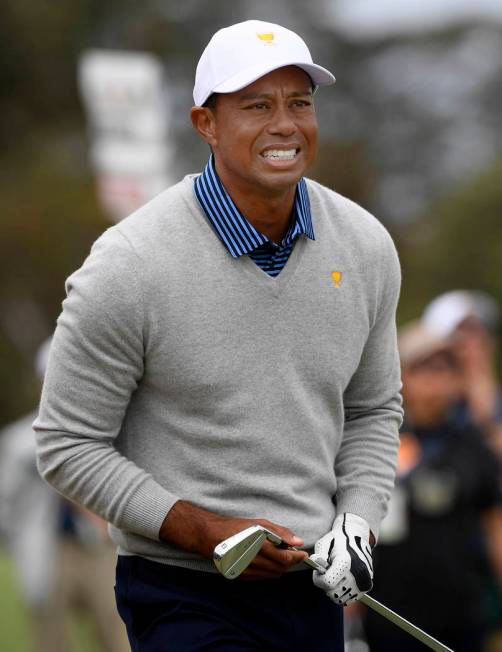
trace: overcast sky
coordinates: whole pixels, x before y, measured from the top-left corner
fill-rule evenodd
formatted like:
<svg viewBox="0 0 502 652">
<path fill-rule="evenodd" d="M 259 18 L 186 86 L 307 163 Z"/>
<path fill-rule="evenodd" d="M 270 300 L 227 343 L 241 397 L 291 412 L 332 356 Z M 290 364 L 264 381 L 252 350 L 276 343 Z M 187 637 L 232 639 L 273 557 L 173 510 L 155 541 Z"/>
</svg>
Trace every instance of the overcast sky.
<svg viewBox="0 0 502 652">
<path fill-rule="evenodd" d="M 454 23 L 465 22 L 475 19 L 484 18 L 502 24 L 502 0 L 325 0 L 329 12 L 338 29 L 365 38 L 372 37 L 376 38 L 390 34 L 411 33 L 428 30 Z"/>
</svg>

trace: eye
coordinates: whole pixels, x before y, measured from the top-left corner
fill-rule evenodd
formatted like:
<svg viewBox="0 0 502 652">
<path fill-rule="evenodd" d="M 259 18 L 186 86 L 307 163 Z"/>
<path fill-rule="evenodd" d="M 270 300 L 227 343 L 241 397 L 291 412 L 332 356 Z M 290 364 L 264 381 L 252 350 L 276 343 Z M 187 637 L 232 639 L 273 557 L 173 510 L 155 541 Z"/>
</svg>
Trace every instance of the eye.
<svg viewBox="0 0 502 652">
<path fill-rule="evenodd" d="M 292 106 L 295 108 L 305 108 L 311 106 L 312 103 L 310 101 L 304 100 L 295 100 L 292 102 Z"/>
<path fill-rule="evenodd" d="M 263 110 L 268 108 L 268 104 L 264 102 L 257 102 L 243 108 L 246 110 Z"/>
</svg>

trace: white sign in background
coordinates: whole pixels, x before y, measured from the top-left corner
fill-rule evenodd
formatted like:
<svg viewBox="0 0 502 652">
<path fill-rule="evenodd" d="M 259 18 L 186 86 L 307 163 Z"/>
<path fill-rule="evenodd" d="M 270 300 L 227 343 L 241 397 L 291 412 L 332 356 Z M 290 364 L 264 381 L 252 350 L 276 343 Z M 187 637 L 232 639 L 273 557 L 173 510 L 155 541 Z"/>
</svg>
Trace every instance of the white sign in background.
<svg viewBox="0 0 502 652">
<path fill-rule="evenodd" d="M 97 50 L 88 50 L 82 54 L 79 63 L 79 87 L 89 121 L 91 139 L 90 160 L 97 177 L 98 194 L 105 208 L 114 220 L 118 221 L 136 209 L 171 184 L 169 169 L 172 158 L 168 138 L 170 118 L 163 64 L 150 53 Z"/>
</svg>

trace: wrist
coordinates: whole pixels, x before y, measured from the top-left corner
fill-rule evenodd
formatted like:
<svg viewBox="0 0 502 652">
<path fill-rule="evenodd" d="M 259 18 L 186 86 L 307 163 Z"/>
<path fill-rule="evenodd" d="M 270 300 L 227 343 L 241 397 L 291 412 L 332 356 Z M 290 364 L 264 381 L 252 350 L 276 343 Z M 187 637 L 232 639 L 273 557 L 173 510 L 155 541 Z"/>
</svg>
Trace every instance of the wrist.
<svg viewBox="0 0 502 652">
<path fill-rule="evenodd" d="M 178 500 L 173 506 L 166 516 L 159 531 L 159 538 L 164 541 L 174 544 L 183 549 L 189 552 L 195 552 L 207 556 L 211 556 L 212 549 L 208 554 L 207 546 L 204 545 L 207 537 L 208 524 L 210 520 L 221 518 L 186 501 Z"/>
<path fill-rule="evenodd" d="M 376 539 L 372 532 L 368 523 L 365 519 L 355 514 L 348 512 L 344 512 L 336 517 L 333 525 L 333 529 L 338 528 L 347 528 L 365 538 L 365 540 L 369 542 L 372 548 L 376 543 Z"/>
</svg>

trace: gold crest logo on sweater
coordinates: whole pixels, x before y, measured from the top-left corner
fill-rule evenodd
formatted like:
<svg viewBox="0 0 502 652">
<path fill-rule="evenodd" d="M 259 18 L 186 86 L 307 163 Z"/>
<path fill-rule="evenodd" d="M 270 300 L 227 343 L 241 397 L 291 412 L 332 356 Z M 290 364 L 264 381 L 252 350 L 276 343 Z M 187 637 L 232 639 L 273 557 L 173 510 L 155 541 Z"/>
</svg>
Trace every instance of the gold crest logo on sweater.
<svg viewBox="0 0 502 652">
<path fill-rule="evenodd" d="M 341 287 L 342 277 L 342 272 L 338 271 L 332 271 L 331 273 L 331 277 L 334 285 L 337 289 Z"/>
<path fill-rule="evenodd" d="M 262 41 L 263 41 L 265 45 L 274 45 L 274 34 L 273 32 L 269 32 L 267 33 L 257 33 L 257 37 Z"/>
</svg>

